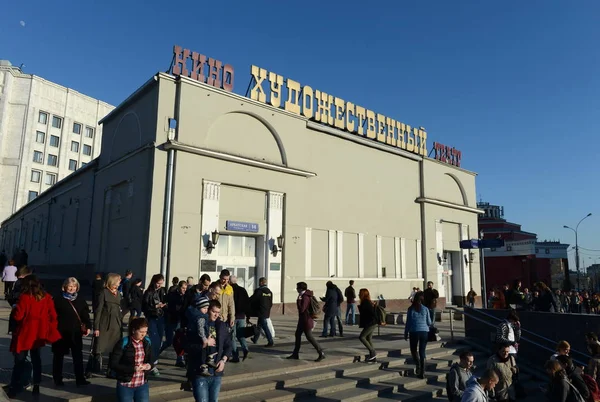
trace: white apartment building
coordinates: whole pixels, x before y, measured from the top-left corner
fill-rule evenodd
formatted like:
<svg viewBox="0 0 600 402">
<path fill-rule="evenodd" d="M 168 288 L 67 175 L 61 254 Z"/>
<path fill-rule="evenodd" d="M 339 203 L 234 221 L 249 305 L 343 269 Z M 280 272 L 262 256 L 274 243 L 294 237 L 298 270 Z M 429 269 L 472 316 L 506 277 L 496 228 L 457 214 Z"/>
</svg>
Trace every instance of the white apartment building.
<svg viewBox="0 0 600 402">
<path fill-rule="evenodd" d="M 100 154 L 102 128 L 97 122 L 115 108 L 113 106 L 37 76 L 23 73 L 21 68 L 14 66 L 8 61 L 0 59 L 0 194 L 0 221 L 10 216 L 24 205 L 70 174 L 88 163 Z"/>
</svg>

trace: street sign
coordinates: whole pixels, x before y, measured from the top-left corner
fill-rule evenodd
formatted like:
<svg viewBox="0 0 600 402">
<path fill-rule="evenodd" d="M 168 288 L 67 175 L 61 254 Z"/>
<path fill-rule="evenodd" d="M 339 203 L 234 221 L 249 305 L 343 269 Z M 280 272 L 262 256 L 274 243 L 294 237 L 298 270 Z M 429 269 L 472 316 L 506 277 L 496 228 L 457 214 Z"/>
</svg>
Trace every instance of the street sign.
<svg viewBox="0 0 600 402">
<path fill-rule="evenodd" d="M 470 240 L 463 240 L 459 242 L 460 248 L 463 249 L 475 249 L 479 248 L 479 240 L 477 239 L 472 239 Z"/>
<path fill-rule="evenodd" d="M 494 248 L 502 248 L 505 244 L 503 239 L 486 239 L 488 240 L 480 239 L 482 240 L 474 239 L 469 240 L 464 240 L 459 242 L 460 248 L 463 249 L 474 249 L 481 248 L 479 249 Z"/>
<path fill-rule="evenodd" d="M 505 243 L 503 239 L 483 239 L 479 241 L 479 247 L 482 248 L 499 248 L 504 247 Z"/>
</svg>

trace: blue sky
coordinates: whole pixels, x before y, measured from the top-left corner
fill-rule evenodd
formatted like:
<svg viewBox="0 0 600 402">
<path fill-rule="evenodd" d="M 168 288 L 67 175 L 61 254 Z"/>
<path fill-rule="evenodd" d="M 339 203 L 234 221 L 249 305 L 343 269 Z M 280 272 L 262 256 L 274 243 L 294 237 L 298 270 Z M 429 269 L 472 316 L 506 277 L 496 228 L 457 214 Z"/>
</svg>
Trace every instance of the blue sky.
<svg viewBox="0 0 600 402">
<path fill-rule="evenodd" d="M 561 227 L 575 224 L 590 211 L 594 214 L 580 226 L 581 247 L 600 250 L 598 197 L 598 161 L 600 101 L 599 2 L 595 0 L 561 1 L 545 0 L 513 1 L 370 1 L 288 2 L 231 0 L 227 2 L 176 2 L 169 6 L 164 1 L 83 1 L 61 0 L 51 3 L 32 0 L 5 3 L 0 14 L 0 58 L 9 59 L 14 65 L 25 64 L 24 70 L 117 105 L 154 73 L 168 69 L 175 43 L 232 64 L 236 70 L 235 92 L 244 93 L 250 79 L 250 64 L 254 64 L 413 125 L 427 128 L 429 142 L 438 141 L 462 150 L 464 168 L 478 172 L 477 192 L 484 200 L 504 206 L 507 219 L 523 224 L 524 230 L 538 233 L 540 239 L 558 239 L 574 243 L 573 233 Z M 582 251 L 587 265 L 596 257 L 600 263 L 600 251 Z"/>
</svg>

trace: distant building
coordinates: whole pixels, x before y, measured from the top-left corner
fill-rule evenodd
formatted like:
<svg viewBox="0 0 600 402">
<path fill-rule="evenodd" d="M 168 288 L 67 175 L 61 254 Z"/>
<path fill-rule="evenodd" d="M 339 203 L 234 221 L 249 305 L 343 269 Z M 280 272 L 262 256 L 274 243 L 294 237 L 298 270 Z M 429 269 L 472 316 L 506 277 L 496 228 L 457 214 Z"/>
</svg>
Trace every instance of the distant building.
<svg viewBox="0 0 600 402">
<path fill-rule="evenodd" d="M 88 163 L 100 154 L 101 138 L 101 127 L 97 122 L 115 108 L 111 105 L 31 74 L 26 74 L 6 60 L 0 60 L 0 191 L 3 195 L 0 199 L 0 221 L 10 216 L 24 205 L 68 175 Z"/>
<path fill-rule="evenodd" d="M 506 283 L 510 285 L 517 279 L 521 280 L 523 287 L 531 288 L 536 281 L 543 281 L 553 288 L 563 288 L 565 274 L 568 270 L 568 262 L 567 249 L 569 245 L 554 241 L 537 241 L 537 234 L 522 230 L 521 225 L 507 221 L 504 217 L 504 207 L 480 201 L 476 206 L 486 212 L 479 216 L 478 222 L 480 231 L 485 239 L 504 238 L 505 246 L 501 248 L 485 250 L 486 287 L 489 292 L 494 286 L 500 286 Z M 575 282 L 571 283 L 576 286 Z"/>
</svg>

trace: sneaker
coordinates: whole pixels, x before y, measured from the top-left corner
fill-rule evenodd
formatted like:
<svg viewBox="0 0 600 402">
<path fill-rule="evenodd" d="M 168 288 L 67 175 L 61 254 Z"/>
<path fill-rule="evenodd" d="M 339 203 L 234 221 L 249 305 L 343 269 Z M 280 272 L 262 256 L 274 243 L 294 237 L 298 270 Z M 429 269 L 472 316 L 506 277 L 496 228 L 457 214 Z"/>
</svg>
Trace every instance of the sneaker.
<svg viewBox="0 0 600 402">
<path fill-rule="evenodd" d="M 150 371 L 150 374 L 156 377 L 160 376 L 160 374 L 159 370 L 155 367 Z"/>
<path fill-rule="evenodd" d="M 40 394 L 40 389 L 39 385 L 35 385 L 33 386 L 32 395 L 36 396 Z"/>
<path fill-rule="evenodd" d="M 318 357 L 315 361 L 315 362 L 319 362 L 325 359 L 325 356 L 323 352 L 320 352 Z"/>
<path fill-rule="evenodd" d="M 242 362 L 246 360 L 248 356 L 249 352 L 248 350 L 244 350 L 243 353 L 243 355 Z"/>
<path fill-rule="evenodd" d="M 64 387 L 65 385 L 63 381 L 61 380 L 56 380 L 58 381 L 54 381 L 55 386 L 58 387 Z"/>
<path fill-rule="evenodd" d="M 91 384 L 92 383 L 86 380 L 76 381 L 76 386 L 79 387 L 86 386 Z"/>
<path fill-rule="evenodd" d="M 185 362 L 183 361 L 177 361 L 176 363 L 176 367 L 185 368 L 186 366 Z"/>
<path fill-rule="evenodd" d="M 274 344 L 275 343 L 271 342 L 269 343 L 264 347 L 268 347 L 266 348 L 271 347 L 275 346 L 274 345 Z"/>
<path fill-rule="evenodd" d="M 293 354 L 289 356 L 285 359 L 297 360 L 299 359 L 299 355 L 297 354 Z"/>
</svg>

